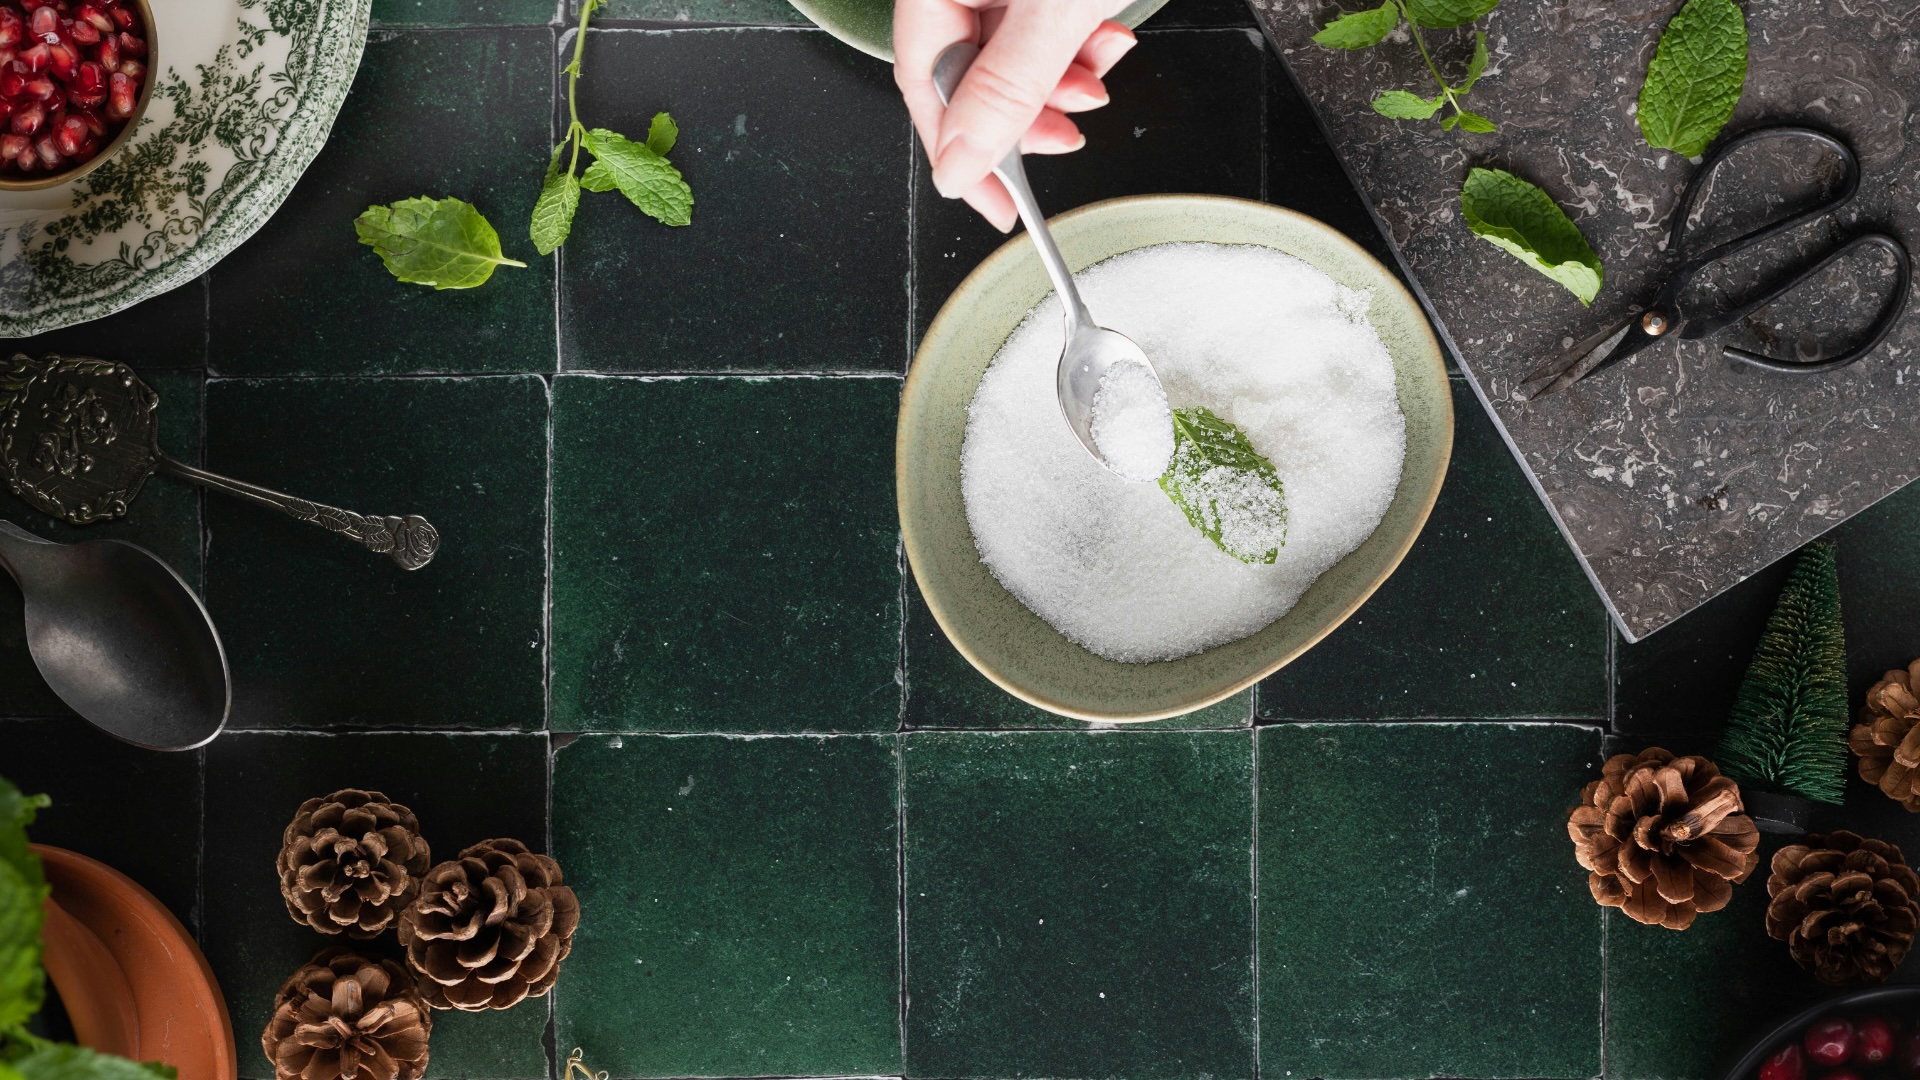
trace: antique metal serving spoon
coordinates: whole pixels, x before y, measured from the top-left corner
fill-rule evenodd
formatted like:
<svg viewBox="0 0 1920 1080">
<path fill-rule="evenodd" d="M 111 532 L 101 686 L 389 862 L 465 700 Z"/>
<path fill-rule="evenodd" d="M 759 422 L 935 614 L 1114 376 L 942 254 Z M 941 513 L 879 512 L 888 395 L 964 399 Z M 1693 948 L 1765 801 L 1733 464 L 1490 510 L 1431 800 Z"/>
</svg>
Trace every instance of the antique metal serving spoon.
<svg viewBox="0 0 1920 1080">
<path fill-rule="evenodd" d="M 0 519 L 0 564 L 15 578 L 23 594 L 28 648 L 39 670 L 55 693 L 84 719 L 123 740 L 155 750 L 190 750 L 209 742 L 223 727 L 230 704 L 230 680 L 222 646 L 204 606 L 177 573 L 146 549 L 113 539 L 59 545 Z"/>
<path fill-rule="evenodd" d="M 1085 449 L 1098 461 L 1111 467 L 1092 435 L 1092 408 L 1103 378 L 1113 366 L 1127 362 L 1139 363 L 1158 383 L 1159 376 L 1142 350 L 1128 337 L 1097 325 L 1081 297 L 1069 269 L 1052 236 L 1025 173 L 1018 145 L 991 171 L 1006 187 L 1063 305 L 1066 337 L 1056 374 L 1057 397 L 1065 420 Z M 950 46 L 936 59 L 932 78 L 943 105 L 948 102 L 979 53 L 978 46 L 964 42 Z"/>
<path fill-rule="evenodd" d="M 368 516 L 301 499 L 202 470 L 169 457 L 157 448 L 157 394 L 124 364 L 95 359 L 52 355 L 39 361 L 17 354 L 0 377 L 0 465 L 12 492 L 51 516 L 79 525 L 123 516 L 148 476 L 159 471 L 252 501 L 338 533 L 412 571 L 430 562 L 441 544 L 438 532 L 423 516 Z"/>
</svg>

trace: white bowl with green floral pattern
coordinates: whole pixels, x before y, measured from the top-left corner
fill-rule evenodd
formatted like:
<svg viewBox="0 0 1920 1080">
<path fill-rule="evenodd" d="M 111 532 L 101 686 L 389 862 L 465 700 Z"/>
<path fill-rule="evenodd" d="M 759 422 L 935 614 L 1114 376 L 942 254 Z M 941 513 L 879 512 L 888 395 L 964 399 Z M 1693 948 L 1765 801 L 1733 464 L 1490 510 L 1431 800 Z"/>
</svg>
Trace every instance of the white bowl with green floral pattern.
<svg viewBox="0 0 1920 1080">
<path fill-rule="evenodd" d="M 954 646 L 987 677 L 1022 700 L 1067 717 L 1108 722 L 1157 720 L 1190 712 L 1240 692 L 1302 654 L 1350 616 L 1397 567 L 1428 518 L 1444 477 L 1452 448 L 1453 405 L 1441 351 L 1421 307 L 1391 272 L 1342 234 L 1313 218 L 1263 203 L 1214 196 L 1170 195 L 1114 199 L 1052 218 L 1053 233 L 1069 265 L 1076 271 L 1134 249 L 1172 242 L 1256 244 L 1302 258 L 1344 285 L 1372 294 L 1368 317 L 1392 358 L 1407 438 L 1400 484 L 1381 522 L 1366 540 L 1313 583 L 1286 615 L 1246 638 L 1173 661 L 1129 665 L 1101 658 L 1055 631 L 1005 589 L 982 563 L 967 521 L 959 474 L 968 408 L 986 368 L 1013 330 L 1051 290 L 1030 238 L 1016 234 L 969 275 L 946 302 L 921 341 L 903 390 L 896 441 L 896 489 L 905 551 L 927 606 Z"/>
<path fill-rule="evenodd" d="M 151 100 L 132 137 L 110 160 L 67 183 L 29 191 L 0 191 L 0 337 L 22 337 L 105 316 L 192 280 L 250 236 L 273 214 L 321 148 L 357 71 L 367 32 L 371 0 L 150 0 L 159 48 Z"/>
</svg>

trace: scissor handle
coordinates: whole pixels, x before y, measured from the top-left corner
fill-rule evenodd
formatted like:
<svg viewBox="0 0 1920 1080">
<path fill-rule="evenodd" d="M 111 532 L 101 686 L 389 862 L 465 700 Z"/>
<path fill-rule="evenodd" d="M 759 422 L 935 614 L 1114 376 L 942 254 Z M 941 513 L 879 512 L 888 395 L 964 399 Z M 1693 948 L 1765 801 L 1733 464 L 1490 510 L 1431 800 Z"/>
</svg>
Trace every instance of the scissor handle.
<svg viewBox="0 0 1920 1080">
<path fill-rule="evenodd" d="M 1697 169 L 1683 194 L 1673 229 L 1673 248 L 1681 262 L 1667 291 L 1676 294 L 1699 269 L 1786 232 L 1816 217 L 1837 211 L 1854 197 L 1859 187 L 1860 169 L 1856 155 L 1844 141 L 1826 132 L 1804 126 L 1780 125 L 1749 130 L 1715 147 Z M 1712 187 L 1710 179 L 1716 170 L 1734 151 L 1754 143 L 1782 138 L 1805 139 L 1832 150 L 1842 162 L 1844 173 L 1840 189 L 1830 198 L 1790 216 L 1696 254 L 1689 254 L 1686 243 L 1697 201 Z"/>
<path fill-rule="evenodd" d="M 1905 247 L 1894 238 L 1882 233 L 1865 233 L 1850 239 L 1764 295 L 1748 302 L 1737 310 L 1713 318 L 1689 323 L 1682 337 L 1695 338 L 1707 335 L 1746 316 L 1820 273 L 1849 252 L 1863 245 L 1877 246 L 1894 257 L 1896 279 L 1892 293 L 1875 322 L 1856 346 L 1842 355 L 1821 361 L 1803 362 L 1783 360 L 1730 346 L 1723 347 L 1722 352 L 1727 359 L 1771 371 L 1796 374 L 1825 372 L 1848 366 L 1868 354 L 1882 342 L 1902 315 L 1908 302 L 1912 275 L 1911 259 Z"/>
</svg>

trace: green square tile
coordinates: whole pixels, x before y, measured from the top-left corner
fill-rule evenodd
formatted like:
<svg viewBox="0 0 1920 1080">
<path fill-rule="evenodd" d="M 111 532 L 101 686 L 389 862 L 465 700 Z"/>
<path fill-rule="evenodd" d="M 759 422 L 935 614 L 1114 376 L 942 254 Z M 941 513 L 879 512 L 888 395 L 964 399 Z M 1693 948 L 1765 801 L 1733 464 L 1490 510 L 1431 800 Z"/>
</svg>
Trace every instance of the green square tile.
<svg viewBox="0 0 1920 1080">
<path fill-rule="evenodd" d="M 1607 709 L 1609 625 L 1604 609 L 1555 525 L 1478 401 L 1461 379 L 1452 379 L 1456 434 L 1449 471 L 1432 516 L 1403 563 L 1364 606 L 1318 645 L 1258 687 L 1262 720 L 1605 718 Z"/>
<path fill-rule="evenodd" d="M 530 25 L 545 26 L 554 20 L 560 8 L 560 0 L 373 0 L 371 18 L 373 27 L 442 27 Z"/>
<path fill-rule="evenodd" d="M 809 26 L 810 21 L 786 0 L 608 0 L 593 16 L 595 24 L 628 21 L 709 24 L 772 25 Z M 569 18 L 577 21 L 577 3 L 569 3 Z"/>
<path fill-rule="evenodd" d="M 583 123 L 643 135 L 656 111 L 670 111 L 681 131 L 672 158 L 695 193 L 691 225 L 672 229 L 645 216 L 614 192 L 585 195 L 562 259 L 561 356 L 564 370 L 608 372 L 777 372 L 902 371 L 907 361 L 910 126 L 889 66 L 810 28 L 716 28 L 679 30 L 594 30 L 588 38 L 578 98 Z"/>
<path fill-rule="evenodd" d="M 207 496 L 207 600 L 227 648 L 234 681 L 233 728 L 395 727 L 540 728 L 545 721 L 544 619 L 547 386 L 538 376 L 464 378 L 213 380 L 207 389 L 208 467 L 281 491 L 365 514 L 422 514 L 441 532 L 442 548 L 431 564 L 412 572 L 339 536 L 265 508 L 220 495 Z"/>
<path fill-rule="evenodd" d="M 117 539 L 144 546 L 172 566 L 194 589 L 202 588 L 200 495 L 192 484 L 170 477 L 158 476 L 148 479 L 125 518 L 86 526 L 71 526 L 51 518 L 11 495 L 0 493 L 0 517 L 46 538 L 65 543 L 97 539 Z M 0 570 L 0 715 L 68 715 L 70 711 L 47 687 L 27 651 L 20 594 L 12 578 Z M 159 440 L 164 451 L 190 463 L 200 460 L 202 378 L 199 374 L 142 375 L 160 396 Z"/>
<path fill-rule="evenodd" d="M 1565 832 L 1565 814 L 1600 761 L 1601 735 L 1594 729 L 1565 725 L 1484 724 L 1275 725 L 1259 733 L 1261 1063 L 1263 1076 L 1367 1080 L 1437 1076 L 1583 1078 L 1600 1073 L 1601 910 L 1593 903 Z"/>
<path fill-rule="evenodd" d="M 209 364 L 224 375 L 498 372 L 549 372 L 555 369 L 554 259 L 537 257 L 527 234 L 528 217 L 551 148 L 553 29 L 543 27 L 371 32 L 355 83 L 323 149 L 283 205 L 256 235 L 221 262 L 212 275 Z M 474 204 L 497 229 L 505 254 L 530 263 L 525 269 L 502 267 L 480 288 L 441 291 L 395 280 L 372 250 L 358 242 L 353 220 L 369 206 L 420 196 L 455 196 Z"/>
<path fill-rule="evenodd" d="M 558 1048 L 583 1047 L 588 1061 L 618 1078 L 897 1074 L 900 1068 L 897 781 L 895 736 L 774 737 L 624 735 L 582 737 L 554 757 L 554 846 L 586 913 L 556 994 Z"/>
<path fill-rule="evenodd" d="M 953 647 L 927 607 L 909 573 L 907 588 L 907 602 L 903 722 L 910 729 L 1025 729 L 1048 728 L 1087 730 L 1091 725 L 1025 703 L 981 674 Z M 1253 690 L 1249 690 L 1196 712 L 1151 724 L 1158 729 L 1249 727 L 1253 717 Z"/>
<path fill-rule="evenodd" d="M 125 363 L 142 372 L 200 370 L 205 366 L 208 317 L 208 277 L 203 276 L 111 315 L 25 338 L 5 342 L 7 357 L 18 351 L 37 357 L 49 353 L 97 357 Z"/>
<path fill-rule="evenodd" d="M 198 929 L 201 834 L 201 752 L 156 753 L 121 742 L 72 716 L 52 718 L 0 720 L 0 774 L 27 794 L 46 794 L 52 803 L 39 811 L 28 831 L 32 841 L 77 851 L 119 870 L 153 893 L 186 927 Z"/>
<path fill-rule="evenodd" d="M 918 733 L 903 736 L 907 973 L 906 1074 L 914 1078 L 1074 1078 L 1251 1077 L 1254 1072 L 1251 734 L 1246 732 Z"/>
<path fill-rule="evenodd" d="M 564 376 L 555 380 L 552 724 L 556 730 L 893 730 L 898 719 L 899 577 L 891 460 L 899 381 L 893 378 L 698 378 L 673 380 Z"/>
<path fill-rule="evenodd" d="M 202 944 L 228 1001 L 243 1077 L 268 1080 L 274 1075 L 258 1044 L 276 992 L 289 975 L 321 948 L 346 943 L 378 955 L 400 956 L 393 933 L 362 944 L 320 935 L 288 917 L 273 867 L 284 829 L 303 800 L 350 786 L 380 791 L 414 810 L 436 862 L 453 857 L 469 845 L 494 837 L 520 838 L 536 851 L 547 850 L 547 738 L 542 735 L 368 733 L 338 734 L 226 733 L 206 749 L 205 931 Z M 549 1013 L 547 999 L 533 999 L 509 1010 L 475 1015 L 435 1014 L 428 1080 L 528 1080 L 549 1075 L 543 1038 Z"/>
</svg>

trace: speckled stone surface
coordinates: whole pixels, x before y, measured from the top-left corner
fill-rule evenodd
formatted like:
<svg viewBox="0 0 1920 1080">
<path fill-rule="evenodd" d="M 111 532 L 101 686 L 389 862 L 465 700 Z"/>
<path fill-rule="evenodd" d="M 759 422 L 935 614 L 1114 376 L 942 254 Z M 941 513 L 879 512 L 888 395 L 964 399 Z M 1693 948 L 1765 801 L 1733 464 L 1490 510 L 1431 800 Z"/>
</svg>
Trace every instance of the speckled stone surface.
<svg viewBox="0 0 1920 1080">
<path fill-rule="evenodd" d="M 1662 343 L 1556 397 L 1532 404 L 1515 400 L 1513 386 L 1540 362 L 1645 304 L 1664 279 L 1671 215 L 1693 167 L 1682 157 L 1646 146 L 1632 111 L 1659 34 L 1680 0 L 1567 0 L 1502 6 L 1484 20 L 1493 58 L 1471 104 L 1501 125 L 1497 134 L 1442 133 L 1436 123 L 1387 121 L 1367 107 L 1375 92 L 1393 87 L 1432 92 L 1412 42 L 1395 40 L 1359 53 L 1334 52 L 1309 41 L 1339 5 L 1306 0 L 1253 0 L 1262 20 L 1308 95 L 1480 396 L 1519 454 L 1629 639 L 1644 637 L 1902 486 L 1917 474 L 1920 319 L 1907 318 L 1875 353 L 1851 368 L 1819 376 L 1785 376 L 1734 367 L 1719 356 L 1723 341 L 1799 359 L 1842 353 L 1890 289 L 1890 264 L 1864 255 L 1815 287 L 1816 298 L 1761 311 L 1713 340 Z M 1861 193 L 1845 211 L 1792 233 L 1794 251 L 1751 273 L 1789 266 L 1852 233 L 1880 228 L 1913 243 L 1920 224 L 1920 153 L 1909 131 L 1920 64 L 1920 9 L 1876 1 L 1799 0 L 1748 7 L 1751 68 L 1729 132 L 1784 121 L 1821 126 L 1850 140 L 1862 162 Z M 1461 221 L 1457 192 L 1469 168 L 1482 165 L 1507 169 L 1542 186 L 1572 217 L 1606 263 L 1606 281 L 1590 311 L 1564 289 L 1472 235 Z M 1708 217 L 1757 210 L 1760 184 L 1806 186 L 1833 173 L 1817 161 L 1754 159 L 1739 181 L 1707 199 Z M 1458 79 L 1472 40 L 1467 30 L 1427 32 L 1438 62 Z M 1713 282 L 1718 295 L 1737 293 L 1742 281 Z"/>
</svg>

